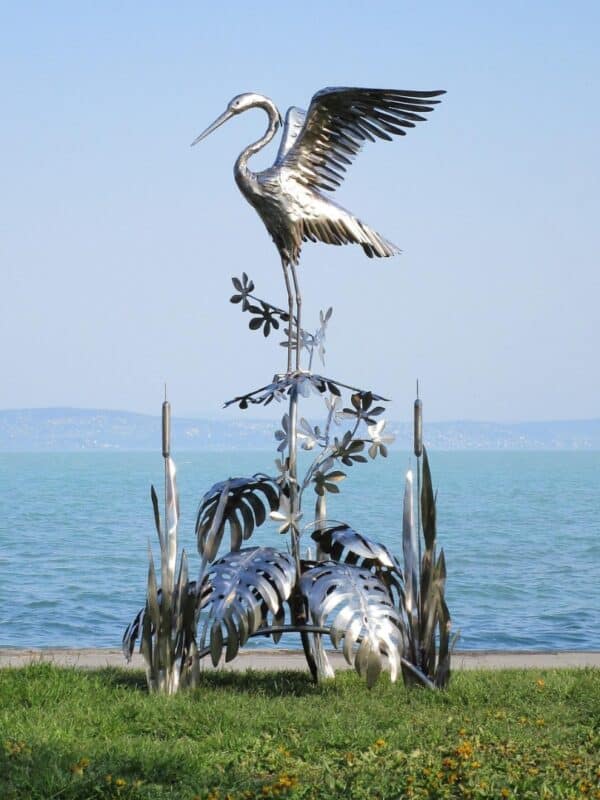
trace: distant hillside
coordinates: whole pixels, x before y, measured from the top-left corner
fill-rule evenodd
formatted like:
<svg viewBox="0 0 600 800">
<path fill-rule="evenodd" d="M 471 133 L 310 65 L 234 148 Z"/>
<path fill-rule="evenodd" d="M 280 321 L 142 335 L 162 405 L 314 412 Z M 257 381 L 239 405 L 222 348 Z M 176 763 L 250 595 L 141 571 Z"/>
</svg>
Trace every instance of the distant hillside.
<svg viewBox="0 0 600 800">
<path fill-rule="evenodd" d="M 70 451 L 155 450 L 160 447 L 160 417 L 127 412 L 84 409 L 57 408 L 53 409 L 29 409 L 0 411 L 0 452 L 37 451 Z M 576 421 L 504 423 L 459 421 L 453 422 L 426 422 L 425 440 L 430 449 L 447 450 L 461 449 L 500 450 L 600 450 L 600 419 Z M 213 420 L 174 417 L 172 423 L 172 446 L 174 451 L 197 450 L 268 449 L 273 447 L 275 423 L 271 420 L 261 421 L 251 419 Z M 387 424 L 398 439 L 394 447 L 406 450 L 412 448 L 412 424 L 400 422 Z"/>
</svg>

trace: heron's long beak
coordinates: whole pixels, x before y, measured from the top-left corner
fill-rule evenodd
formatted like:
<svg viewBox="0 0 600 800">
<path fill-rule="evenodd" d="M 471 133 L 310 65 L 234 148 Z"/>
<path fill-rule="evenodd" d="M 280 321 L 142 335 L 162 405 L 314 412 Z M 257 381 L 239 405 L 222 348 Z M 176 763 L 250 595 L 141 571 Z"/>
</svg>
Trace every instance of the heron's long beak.
<svg viewBox="0 0 600 800">
<path fill-rule="evenodd" d="M 205 138 L 232 117 L 234 116 L 234 112 L 228 109 L 222 114 L 205 130 L 190 144 L 193 146 Z"/>
</svg>

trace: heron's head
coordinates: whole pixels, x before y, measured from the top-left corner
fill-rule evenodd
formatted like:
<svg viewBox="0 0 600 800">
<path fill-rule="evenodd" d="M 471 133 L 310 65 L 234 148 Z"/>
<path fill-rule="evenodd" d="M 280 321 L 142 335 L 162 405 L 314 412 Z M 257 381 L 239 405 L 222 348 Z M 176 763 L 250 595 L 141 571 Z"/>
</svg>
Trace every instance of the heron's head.
<svg viewBox="0 0 600 800">
<path fill-rule="evenodd" d="M 282 124 L 281 116 L 274 103 L 269 99 L 262 95 L 250 92 L 241 94 L 236 96 L 229 102 L 225 111 L 206 129 L 192 142 L 192 146 L 198 143 L 231 118 L 252 108 L 264 108 L 274 121 L 276 127 Z"/>
</svg>

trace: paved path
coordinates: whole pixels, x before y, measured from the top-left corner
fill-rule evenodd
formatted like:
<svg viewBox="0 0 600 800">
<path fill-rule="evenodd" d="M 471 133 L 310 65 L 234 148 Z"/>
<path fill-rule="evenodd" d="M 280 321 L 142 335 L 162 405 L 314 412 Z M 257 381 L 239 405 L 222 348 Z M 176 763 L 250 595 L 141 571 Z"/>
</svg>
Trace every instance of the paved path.
<svg viewBox="0 0 600 800">
<path fill-rule="evenodd" d="M 453 654 L 452 669 L 496 669 L 527 668 L 537 669 L 575 667 L 600 667 L 600 652 L 460 652 Z M 60 666 L 85 668 L 124 667 L 144 669 L 143 657 L 136 653 L 128 666 L 121 652 L 116 649 L 71 649 L 65 648 L 25 649 L 0 648 L 0 667 L 20 667 L 30 663 L 50 662 Z M 242 670 L 306 670 L 306 664 L 302 651 L 284 650 L 271 650 L 267 651 L 245 650 L 232 662 L 224 665 L 223 669 Z M 346 662 L 339 653 L 334 652 L 328 654 L 335 669 L 349 668 Z"/>
</svg>

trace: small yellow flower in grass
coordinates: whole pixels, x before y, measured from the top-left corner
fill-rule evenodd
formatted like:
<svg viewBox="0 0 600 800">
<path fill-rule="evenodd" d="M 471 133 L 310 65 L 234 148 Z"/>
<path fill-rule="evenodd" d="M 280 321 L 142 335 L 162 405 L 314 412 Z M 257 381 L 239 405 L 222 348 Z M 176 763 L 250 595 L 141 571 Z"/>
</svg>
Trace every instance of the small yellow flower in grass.
<svg viewBox="0 0 600 800">
<path fill-rule="evenodd" d="M 375 741 L 374 746 L 375 748 L 380 749 L 386 746 L 386 741 L 382 738 L 380 738 Z"/>
<path fill-rule="evenodd" d="M 286 773 L 282 773 L 275 784 L 275 789 L 283 789 L 292 788 L 297 785 L 298 781 L 294 776 L 289 775 Z"/>
<path fill-rule="evenodd" d="M 543 678 L 539 678 L 541 679 L 536 680 L 536 686 L 541 689 L 543 689 L 545 686 L 545 681 Z"/>
<path fill-rule="evenodd" d="M 455 753 L 463 760 L 467 759 L 472 756 L 473 752 L 473 748 L 470 742 L 465 740 L 456 748 Z"/>
<path fill-rule="evenodd" d="M 545 721 L 543 718 L 540 718 L 536 719 L 536 724 L 538 727 L 542 727 L 545 725 Z"/>
<path fill-rule="evenodd" d="M 527 724 L 528 720 L 529 719 L 525 716 L 521 716 L 518 721 L 522 724 Z"/>
<path fill-rule="evenodd" d="M 89 759 L 84 757 L 79 760 L 76 764 L 71 765 L 70 770 L 73 774 L 80 775 L 84 773 L 85 769 L 87 769 L 90 763 Z"/>
<path fill-rule="evenodd" d="M 579 791 L 583 794 L 588 794 L 591 787 L 591 783 L 589 781 L 585 780 L 579 783 Z"/>
<path fill-rule="evenodd" d="M 528 769 L 528 774 L 531 776 L 536 776 L 538 773 L 539 775 L 539 769 L 535 767 L 531 767 L 529 768 Z"/>
<path fill-rule="evenodd" d="M 123 788 L 127 785 L 127 781 L 125 779 L 121 778 L 117 778 L 114 782 L 115 786 L 119 789 Z"/>
<path fill-rule="evenodd" d="M 475 760 L 470 763 L 470 767 L 473 769 L 477 769 L 481 768 L 481 763 Z"/>
<path fill-rule="evenodd" d="M 463 727 L 458 731 L 458 735 L 462 737 L 466 736 L 467 734 L 467 730 Z"/>
<path fill-rule="evenodd" d="M 501 789 L 500 794 L 502 798 L 509 798 L 510 796 L 510 792 L 508 788 L 505 787 Z"/>
<path fill-rule="evenodd" d="M 27 754 L 31 753 L 31 749 L 28 747 L 24 741 L 16 741 L 6 740 L 4 743 L 4 748 L 6 752 L 9 756 L 14 756 L 22 754 Z"/>
</svg>

